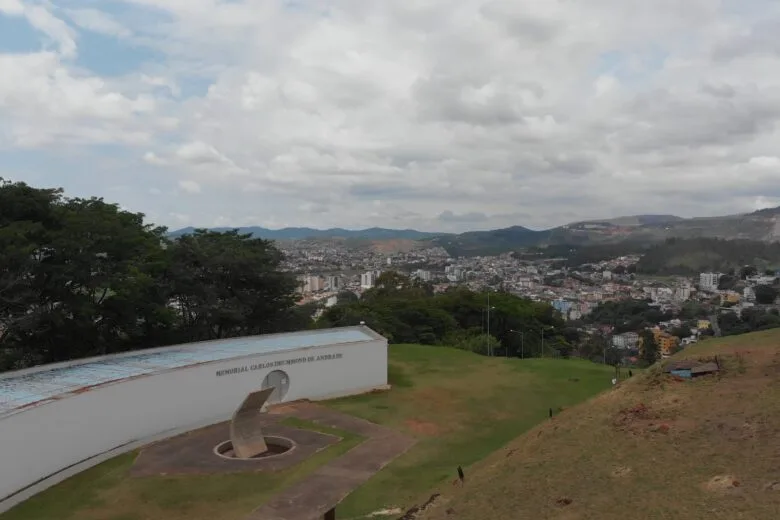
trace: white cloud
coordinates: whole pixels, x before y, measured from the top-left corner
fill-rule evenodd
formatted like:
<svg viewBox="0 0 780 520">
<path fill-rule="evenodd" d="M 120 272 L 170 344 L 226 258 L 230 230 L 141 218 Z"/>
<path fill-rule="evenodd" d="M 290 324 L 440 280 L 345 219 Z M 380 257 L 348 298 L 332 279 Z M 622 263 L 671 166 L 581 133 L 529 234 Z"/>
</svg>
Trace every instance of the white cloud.
<svg viewBox="0 0 780 520">
<path fill-rule="evenodd" d="M 126 0 L 122 16 L 99 3 L 62 0 L 64 9 L 0 0 L 0 11 L 26 18 L 57 48 L 32 54 L 0 55 L 0 143 L 49 150 L 52 145 L 118 144 L 129 149 L 140 170 L 185 193 L 209 192 L 208 204 L 183 196 L 162 202 L 139 187 L 129 198 L 148 214 L 197 215 L 201 223 L 262 221 L 276 224 L 356 227 L 378 225 L 449 230 L 515 224 L 542 227 L 582 219 L 646 212 L 703 215 L 753 210 L 756 202 L 780 199 L 780 176 L 775 155 L 780 117 L 780 48 L 771 37 L 780 25 L 780 10 L 774 2 L 752 1 L 748 10 L 742 3 L 705 0 L 595 0 L 585 3 L 494 0 L 369 2 L 350 0 L 302 4 L 294 10 L 281 1 Z M 73 62 L 85 41 L 75 29 L 101 33 L 150 48 L 164 56 L 164 62 L 140 64 L 117 79 L 90 72 L 89 63 Z M 56 17 L 62 12 L 76 29 Z M 135 185 L 125 177 L 114 184 Z M 130 174 L 105 170 L 105 176 Z"/>
<path fill-rule="evenodd" d="M 131 36 L 132 32 L 108 14 L 95 9 L 65 9 L 67 15 L 75 24 L 84 29 L 105 35 L 125 38 Z"/>
<path fill-rule="evenodd" d="M 178 184 L 181 189 L 187 193 L 194 194 L 201 193 L 201 186 L 197 182 L 189 180 L 181 180 Z"/>
</svg>

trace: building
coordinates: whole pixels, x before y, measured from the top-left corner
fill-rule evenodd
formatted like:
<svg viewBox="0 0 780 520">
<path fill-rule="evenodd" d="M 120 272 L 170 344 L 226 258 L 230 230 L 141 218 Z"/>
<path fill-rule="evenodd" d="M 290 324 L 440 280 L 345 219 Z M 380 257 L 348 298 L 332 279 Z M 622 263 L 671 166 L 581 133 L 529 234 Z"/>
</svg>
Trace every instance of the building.
<svg viewBox="0 0 780 520">
<path fill-rule="evenodd" d="M 612 343 L 615 348 L 622 349 L 637 349 L 639 342 L 639 337 L 638 333 L 634 332 L 626 332 L 626 333 L 614 335 L 612 338 Z"/>
<path fill-rule="evenodd" d="M 661 330 L 658 326 L 651 329 L 656 343 L 662 356 L 669 356 L 675 352 L 679 344 L 679 338 Z"/>
<path fill-rule="evenodd" d="M 720 273 L 701 273 L 700 276 L 699 286 L 700 290 L 704 291 L 713 292 L 717 291 L 720 279 L 723 275 Z"/>
<path fill-rule="evenodd" d="M 566 300 L 560 299 L 556 299 L 551 302 L 552 307 L 565 316 L 569 311 L 572 307 L 572 302 Z"/>
<path fill-rule="evenodd" d="M 374 287 L 376 280 L 376 272 L 370 271 L 365 273 L 361 274 L 361 288 L 367 289 Z"/>
<path fill-rule="evenodd" d="M 325 286 L 324 280 L 320 276 L 315 276 L 305 275 L 298 278 L 300 290 L 303 294 L 308 294 L 319 291 L 324 290 Z"/>
<path fill-rule="evenodd" d="M 326 283 L 326 289 L 332 291 L 336 291 L 340 289 L 342 284 L 341 285 L 341 280 L 339 276 L 328 276 Z"/>
<path fill-rule="evenodd" d="M 430 271 L 419 269 L 421 270 L 417 270 L 412 273 L 412 277 L 420 280 L 423 281 L 427 282 L 431 280 L 431 275 Z"/>
<path fill-rule="evenodd" d="M 0 512 L 63 479 L 114 456 L 157 440 L 227 420 L 249 393 L 272 386 L 276 388 L 268 402 L 275 403 L 305 399 L 320 399 L 361 393 L 387 387 L 387 340 L 367 327 L 360 326 L 220 340 L 159 348 L 43 366 L 0 374 L 0 437 L 6 441 L 0 445 Z"/>
<path fill-rule="evenodd" d="M 675 288 L 674 293 L 674 300 L 678 302 L 685 302 L 691 298 L 692 290 L 690 286 L 685 285 L 681 286 Z"/>
</svg>

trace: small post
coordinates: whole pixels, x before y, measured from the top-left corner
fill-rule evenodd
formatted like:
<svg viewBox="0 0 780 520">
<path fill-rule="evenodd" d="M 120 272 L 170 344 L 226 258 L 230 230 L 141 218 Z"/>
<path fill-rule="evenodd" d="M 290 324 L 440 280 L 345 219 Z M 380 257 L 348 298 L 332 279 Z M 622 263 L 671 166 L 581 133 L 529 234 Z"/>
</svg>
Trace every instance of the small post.
<svg viewBox="0 0 780 520">
<path fill-rule="evenodd" d="M 553 416 L 553 412 L 552 408 L 549 408 L 549 417 L 552 418 Z"/>
<path fill-rule="evenodd" d="M 459 480 L 460 480 L 462 484 L 465 480 L 465 477 L 464 472 L 461 466 L 457 466 L 459 467 L 457 468 Z"/>
<path fill-rule="evenodd" d="M 324 516 L 323 515 L 323 520 L 336 520 L 336 509 L 334 506 L 333 508 L 326 512 Z"/>
</svg>

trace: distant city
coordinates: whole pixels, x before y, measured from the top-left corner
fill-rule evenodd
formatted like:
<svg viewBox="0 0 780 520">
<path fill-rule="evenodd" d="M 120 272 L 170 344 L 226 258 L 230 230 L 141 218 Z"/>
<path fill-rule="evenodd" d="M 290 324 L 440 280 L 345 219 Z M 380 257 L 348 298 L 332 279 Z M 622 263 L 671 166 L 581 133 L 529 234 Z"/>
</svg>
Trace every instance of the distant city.
<svg viewBox="0 0 780 520">
<path fill-rule="evenodd" d="M 378 277 L 385 271 L 396 271 L 431 284 L 435 292 L 442 292 L 456 286 L 465 286 L 474 291 L 490 290 L 503 291 L 536 301 L 548 302 L 568 322 L 580 325 L 599 304 L 612 301 L 646 300 L 665 315 L 677 316 L 686 302 L 706 303 L 710 316 L 689 320 L 685 335 L 671 333 L 685 325 L 684 320 L 677 318 L 659 322 L 651 329 L 663 356 L 669 356 L 675 351 L 699 340 L 702 335 L 719 335 L 717 319 L 718 312 L 734 313 L 739 317 L 744 310 L 758 306 L 764 309 L 772 306 L 757 304 L 755 287 L 774 285 L 779 274 L 755 273 L 745 277 L 740 290 L 719 288 L 726 274 L 705 272 L 693 277 L 676 276 L 654 277 L 633 274 L 634 266 L 640 259 L 639 255 L 622 256 L 572 269 L 556 267 L 557 259 L 521 260 L 511 253 L 492 256 L 453 258 L 441 247 L 389 253 L 340 247 L 336 241 L 327 245 L 314 241 L 300 241 L 279 245 L 287 257 L 283 268 L 298 275 L 301 304 L 318 302 L 322 309 L 337 304 L 339 293 L 347 291 L 358 296 L 374 286 Z M 583 325 L 585 332 L 608 334 L 613 347 L 630 353 L 639 349 L 640 335 L 634 331 L 618 333 L 607 323 Z"/>
</svg>

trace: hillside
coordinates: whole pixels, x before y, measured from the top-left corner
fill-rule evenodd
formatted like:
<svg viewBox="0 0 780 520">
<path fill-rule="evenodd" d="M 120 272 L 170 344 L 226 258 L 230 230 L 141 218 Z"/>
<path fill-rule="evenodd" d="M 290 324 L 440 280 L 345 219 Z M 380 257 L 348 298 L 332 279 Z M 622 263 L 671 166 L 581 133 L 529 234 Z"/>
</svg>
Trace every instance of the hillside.
<svg viewBox="0 0 780 520">
<path fill-rule="evenodd" d="M 678 380 L 662 372 L 659 365 L 584 404 L 565 411 L 513 441 L 478 464 L 465 469 L 465 485 L 447 484 L 434 490 L 442 494 L 416 519 L 439 520 L 480 520 L 488 518 L 605 519 L 733 519 L 769 520 L 779 518 L 780 498 L 780 330 L 706 341 L 677 355 L 682 358 L 720 357 L 722 373 L 691 380 Z"/>
<path fill-rule="evenodd" d="M 569 225 L 586 224 L 604 224 L 614 226 L 619 226 L 630 227 L 646 225 L 663 224 L 678 222 L 686 219 L 672 215 L 636 215 L 634 216 L 626 216 L 609 219 L 605 219 L 586 221 Z"/>
<path fill-rule="evenodd" d="M 752 240 L 724 240 L 708 238 L 697 238 L 693 239 L 670 239 L 637 252 L 645 253 L 637 265 L 637 272 L 648 274 L 663 274 L 694 275 L 705 271 L 720 272 L 727 272 L 731 269 L 739 270 L 741 266 L 752 265 L 763 271 L 767 269 L 776 270 L 780 265 L 780 242 L 769 243 Z"/>
<path fill-rule="evenodd" d="M 517 226 L 504 229 L 459 234 L 431 238 L 430 242 L 445 248 L 452 256 L 474 256 L 496 254 L 529 247 L 563 245 L 596 245 L 626 242 L 647 244 L 662 241 L 669 238 L 703 238 L 738 239 L 771 242 L 780 240 L 780 207 L 747 214 L 700 218 L 683 218 L 670 215 L 642 215 L 578 222 L 542 231 L 535 231 Z"/>
<path fill-rule="evenodd" d="M 499 254 L 524 247 L 532 247 L 547 242 L 550 236 L 551 231 L 536 231 L 520 226 L 515 226 L 507 228 L 485 231 L 468 232 L 456 235 L 438 236 L 427 241 L 433 245 L 442 247 L 452 256 L 486 256 Z"/>
<path fill-rule="evenodd" d="M 272 240 L 297 240 L 311 238 L 334 238 L 357 239 L 377 241 L 382 240 L 419 240 L 439 236 L 444 233 L 431 233 L 408 229 L 401 230 L 381 228 L 371 228 L 359 230 L 350 230 L 341 228 L 319 229 L 304 227 L 286 228 L 274 230 L 256 226 L 249 227 L 239 227 L 239 232 L 243 234 L 251 234 L 253 237 Z M 173 238 L 192 233 L 196 228 L 188 227 L 170 232 L 168 236 Z M 224 232 L 235 228 L 220 227 L 222 228 L 209 228 L 213 231 Z"/>
</svg>

